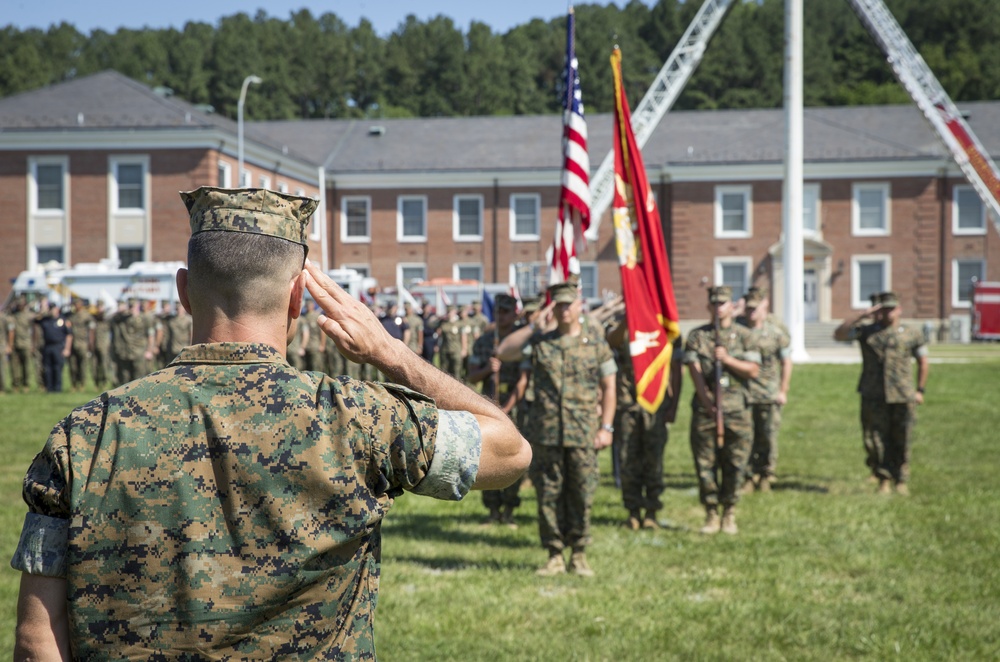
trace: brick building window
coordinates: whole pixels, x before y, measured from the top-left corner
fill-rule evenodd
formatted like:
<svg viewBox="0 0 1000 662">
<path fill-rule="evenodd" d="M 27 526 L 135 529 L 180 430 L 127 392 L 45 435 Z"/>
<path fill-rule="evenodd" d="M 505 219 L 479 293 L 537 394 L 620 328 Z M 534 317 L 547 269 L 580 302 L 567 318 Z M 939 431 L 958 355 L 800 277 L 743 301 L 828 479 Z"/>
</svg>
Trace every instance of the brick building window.
<svg viewBox="0 0 1000 662">
<path fill-rule="evenodd" d="M 518 262 L 510 265 L 509 281 L 515 284 L 522 298 L 538 296 L 543 293 L 548 275 L 548 265 L 542 262 Z"/>
<path fill-rule="evenodd" d="M 36 258 L 37 264 L 42 265 L 52 261 L 64 264 L 64 250 L 62 246 L 38 246 L 36 249 Z"/>
<path fill-rule="evenodd" d="M 37 188 L 37 194 L 36 205 L 38 210 L 64 210 L 65 206 L 64 199 L 64 169 L 62 164 L 56 163 L 37 163 L 35 167 L 35 180 Z"/>
<path fill-rule="evenodd" d="M 857 236 L 888 236 L 890 232 L 890 215 L 889 210 L 890 188 L 888 183 L 878 183 L 876 184 L 855 184 L 852 189 L 852 233 Z"/>
<path fill-rule="evenodd" d="M 870 300 L 871 295 L 889 290 L 891 286 L 891 258 L 887 255 L 865 255 L 852 257 L 851 271 L 852 297 L 852 307 L 858 309 L 865 309 L 871 305 Z"/>
<path fill-rule="evenodd" d="M 481 264 L 453 264 L 453 278 L 459 280 L 470 280 L 483 281 L 483 268 Z"/>
<path fill-rule="evenodd" d="M 117 161 L 114 168 L 114 178 L 117 191 L 116 200 L 118 210 L 145 210 L 145 199 L 144 190 L 145 170 L 144 163 Z"/>
<path fill-rule="evenodd" d="M 224 188 L 232 188 L 232 165 L 223 161 L 218 161 L 217 180 L 217 186 Z"/>
<path fill-rule="evenodd" d="M 972 302 L 972 286 L 973 280 L 980 281 L 985 278 L 985 261 L 980 259 L 955 259 L 952 263 L 952 307 L 970 307 Z"/>
<path fill-rule="evenodd" d="M 593 262 L 582 263 L 580 265 L 580 274 L 581 296 L 585 299 L 595 299 L 599 297 L 598 276 L 598 264 Z"/>
<path fill-rule="evenodd" d="M 342 202 L 341 240 L 346 243 L 366 243 L 370 241 L 370 215 L 371 201 L 370 197 L 343 197 Z"/>
<path fill-rule="evenodd" d="M 979 196 L 971 186 L 955 186 L 953 192 L 953 206 L 952 211 L 953 233 L 957 235 L 981 235 L 986 234 L 986 216 L 984 206 Z"/>
<path fill-rule="evenodd" d="M 715 237 L 720 238 L 746 238 L 752 236 L 752 224 L 751 201 L 752 188 L 748 186 L 716 186 L 715 191 Z"/>
<path fill-rule="evenodd" d="M 427 200 L 426 196 L 399 196 L 397 203 L 397 240 L 401 242 L 425 242 L 427 238 L 426 222 Z"/>
<path fill-rule="evenodd" d="M 820 233 L 820 184 L 805 184 L 803 187 L 803 197 L 802 228 L 804 236 L 811 237 L 817 237 Z"/>
<path fill-rule="evenodd" d="M 515 241 L 538 241 L 540 237 L 540 194 L 512 194 L 510 198 L 510 240 Z"/>
<path fill-rule="evenodd" d="M 453 240 L 458 241 L 481 241 L 483 237 L 482 221 L 483 197 L 479 195 L 454 196 L 453 219 Z"/>
<path fill-rule="evenodd" d="M 716 258 L 714 268 L 715 284 L 726 285 L 732 288 L 733 301 L 738 301 L 746 292 L 750 285 L 753 261 L 752 257 L 729 257 L 725 258 Z"/>
<path fill-rule="evenodd" d="M 118 257 L 120 264 L 120 268 L 124 269 L 129 267 L 133 263 L 144 261 L 144 249 L 141 247 L 134 247 L 118 246 L 117 249 Z"/>
<path fill-rule="evenodd" d="M 414 283 L 426 280 L 426 272 L 427 274 L 426 264 L 422 263 L 399 263 L 397 266 L 397 282 L 408 288 L 412 286 Z"/>
</svg>

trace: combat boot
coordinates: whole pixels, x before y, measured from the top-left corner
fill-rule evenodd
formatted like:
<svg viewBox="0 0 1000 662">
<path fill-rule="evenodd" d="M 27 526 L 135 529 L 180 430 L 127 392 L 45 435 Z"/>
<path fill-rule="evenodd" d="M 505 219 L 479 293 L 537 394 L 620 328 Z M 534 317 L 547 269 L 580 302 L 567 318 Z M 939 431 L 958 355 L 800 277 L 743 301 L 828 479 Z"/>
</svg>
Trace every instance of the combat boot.
<svg viewBox="0 0 1000 662">
<path fill-rule="evenodd" d="M 503 511 L 500 518 L 500 521 L 505 524 L 512 529 L 517 529 L 518 527 L 514 520 L 514 514 L 513 516 L 514 507 L 509 505 L 504 507 Z"/>
<path fill-rule="evenodd" d="M 642 522 L 642 529 L 655 530 L 660 528 L 656 515 L 658 513 L 654 510 L 647 510 L 644 518 Z"/>
<path fill-rule="evenodd" d="M 595 574 L 587 562 L 584 550 L 582 549 L 573 551 L 570 562 L 570 571 L 579 576 L 584 577 L 593 577 Z"/>
<path fill-rule="evenodd" d="M 497 523 L 501 522 L 501 514 L 499 508 L 490 508 L 489 514 L 486 519 L 482 522 L 482 526 L 488 526 Z"/>
<path fill-rule="evenodd" d="M 565 574 L 566 570 L 566 565 L 561 551 L 550 551 L 550 555 L 547 563 L 536 571 L 536 575 L 545 577 Z"/>
<path fill-rule="evenodd" d="M 764 493 L 768 493 L 771 492 L 772 484 L 772 480 L 769 476 L 760 475 L 757 484 L 757 491 Z"/>
<path fill-rule="evenodd" d="M 886 495 L 891 494 L 892 490 L 891 481 L 887 479 L 881 479 L 879 482 L 879 486 L 877 492 L 879 494 Z"/>
<path fill-rule="evenodd" d="M 725 506 L 721 524 L 721 532 L 731 535 L 734 535 L 738 533 L 738 528 L 735 521 L 735 506 Z"/>
<path fill-rule="evenodd" d="M 640 513 L 639 511 L 631 511 L 628 518 L 624 524 L 625 528 L 632 531 L 638 531 L 642 525 Z"/>
<path fill-rule="evenodd" d="M 709 535 L 718 533 L 720 528 L 720 522 L 718 512 L 716 506 L 706 506 L 706 519 L 704 525 L 700 528 L 700 533 Z"/>
<path fill-rule="evenodd" d="M 909 496 L 910 492 L 908 487 L 906 483 L 896 483 L 896 493 L 901 496 Z"/>
</svg>

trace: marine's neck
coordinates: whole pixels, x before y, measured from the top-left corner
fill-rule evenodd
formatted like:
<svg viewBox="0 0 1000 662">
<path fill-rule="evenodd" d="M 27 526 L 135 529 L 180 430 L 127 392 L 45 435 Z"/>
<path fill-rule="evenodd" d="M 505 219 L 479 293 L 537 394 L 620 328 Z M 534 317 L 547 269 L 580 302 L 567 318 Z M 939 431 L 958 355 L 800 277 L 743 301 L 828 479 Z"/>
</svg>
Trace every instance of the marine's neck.
<svg viewBox="0 0 1000 662">
<path fill-rule="evenodd" d="M 262 318 L 254 316 L 244 316 L 233 319 L 220 314 L 206 316 L 202 318 L 192 316 L 192 344 L 230 342 L 265 344 L 273 348 L 283 356 L 286 356 L 287 339 L 291 330 L 291 320 L 274 318 Z"/>
</svg>

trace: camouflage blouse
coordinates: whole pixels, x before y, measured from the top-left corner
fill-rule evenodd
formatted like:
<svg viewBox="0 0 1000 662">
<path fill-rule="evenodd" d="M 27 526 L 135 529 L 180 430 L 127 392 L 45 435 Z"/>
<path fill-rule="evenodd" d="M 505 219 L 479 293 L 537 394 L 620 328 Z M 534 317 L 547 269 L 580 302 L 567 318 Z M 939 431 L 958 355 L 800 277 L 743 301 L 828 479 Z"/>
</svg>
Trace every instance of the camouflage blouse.
<svg viewBox="0 0 1000 662">
<path fill-rule="evenodd" d="M 468 492 L 479 468 L 480 433 L 472 414 L 441 411 L 428 398 L 400 387 L 294 370 L 272 347 L 225 342 L 187 347 L 168 368 L 108 393 L 78 409 L 57 425 L 25 477 L 24 497 L 30 509 L 12 566 L 24 572 L 66 577 L 73 653 L 76 658 L 191 659 L 374 659 L 373 619 L 377 596 L 381 550 L 380 522 L 402 489 L 443 499 L 460 499 Z"/>
<path fill-rule="evenodd" d="M 715 392 L 715 339 L 714 326 L 709 324 L 697 328 L 690 332 L 686 342 L 684 360 L 686 364 L 698 363 L 710 396 L 714 398 Z M 728 354 L 734 358 L 760 364 L 761 358 L 753 333 L 746 327 L 734 323 L 727 328 L 721 330 L 720 339 Z M 749 401 L 749 389 L 747 381 L 724 369 L 720 380 L 724 413 L 738 412 L 745 409 Z M 692 400 L 692 409 L 701 410 L 701 402 L 696 391 Z"/>
</svg>

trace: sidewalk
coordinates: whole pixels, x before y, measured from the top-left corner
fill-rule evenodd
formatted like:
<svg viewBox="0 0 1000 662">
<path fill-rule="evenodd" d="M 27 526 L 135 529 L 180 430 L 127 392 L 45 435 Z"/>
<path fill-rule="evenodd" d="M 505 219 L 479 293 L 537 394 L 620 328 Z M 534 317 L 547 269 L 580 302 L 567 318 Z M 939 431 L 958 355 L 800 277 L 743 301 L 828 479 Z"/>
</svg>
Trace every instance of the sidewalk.
<svg viewBox="0 0 1000 662">
<path fill-rule="evenodd" d="M 826 364 L 856 364 L 861 362 L 861 357 L 859 348 L 856 345 L 853 344 L 842 347 L 805 348 L 809 358 L 795 363 Z"/>
</svg>

